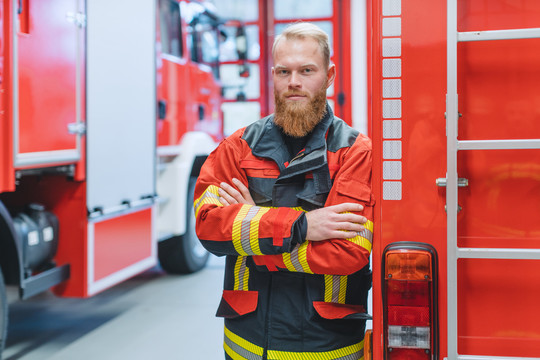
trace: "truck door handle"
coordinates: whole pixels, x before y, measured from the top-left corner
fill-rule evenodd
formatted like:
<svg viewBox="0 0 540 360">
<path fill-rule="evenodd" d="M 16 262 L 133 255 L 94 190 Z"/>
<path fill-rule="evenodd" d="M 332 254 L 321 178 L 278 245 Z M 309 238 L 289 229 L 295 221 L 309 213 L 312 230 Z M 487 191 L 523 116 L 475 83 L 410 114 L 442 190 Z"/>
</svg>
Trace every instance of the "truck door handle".
<svg viewBox="0 0 540 360">
<path fill-rule="evenodd" d="M 205 112 L 204 105 L 199 105 L 198 107 L 199 121 L 203 121 L 204 119 Z"/>
<path fill-rule="evenodd" d="M 158 103 L 158 117 L 160 120 L 164 120 L 166 117 L 167 108 L 167 104 L 165 100 L 159 100 Z"/>
</svg>

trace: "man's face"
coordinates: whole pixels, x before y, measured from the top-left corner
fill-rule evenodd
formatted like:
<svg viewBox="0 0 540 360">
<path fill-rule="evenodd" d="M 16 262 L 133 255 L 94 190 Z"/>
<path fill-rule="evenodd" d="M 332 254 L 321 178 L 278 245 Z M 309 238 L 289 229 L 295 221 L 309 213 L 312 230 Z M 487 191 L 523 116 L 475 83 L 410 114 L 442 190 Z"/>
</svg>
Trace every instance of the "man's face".
<svg viewBox="0 0 540 360">
<path fill-rule="evenodd" d="M 284 132 L 291 136 L 300 137 L 304 136 L 314 128 L 324 115 L 326 103 L 326 90 L 333 82 L 335 75 L 335 68 L 333 64 L 329 69 L 325 66 L 322 52 L 317 42 L 313 39 L 281 40 L 276 49 L 274 59 L 274 66 L 272 70 L 274 85 L 275 107 L 275 123 L 283 128 Z"/>
</svg>

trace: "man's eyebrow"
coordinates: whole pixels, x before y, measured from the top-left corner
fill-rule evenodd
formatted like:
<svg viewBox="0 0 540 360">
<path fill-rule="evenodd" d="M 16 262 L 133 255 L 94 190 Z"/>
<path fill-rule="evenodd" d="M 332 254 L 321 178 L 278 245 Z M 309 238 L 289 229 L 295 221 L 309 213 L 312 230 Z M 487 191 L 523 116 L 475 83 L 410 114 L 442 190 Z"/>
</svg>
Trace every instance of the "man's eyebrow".
<svg viewBox="0 0 540 360">
<path fill-rule="evenodd" d="M 311 67 L 317 67 L 319 66 L 315 63 L 306 63 L 301 65 L 300 64 L 300 68 Z M 288 67 L 284 65 L 279 65 L 279 64 L 274 66 L 275 69 L 287 69 Z"/>
</svg>

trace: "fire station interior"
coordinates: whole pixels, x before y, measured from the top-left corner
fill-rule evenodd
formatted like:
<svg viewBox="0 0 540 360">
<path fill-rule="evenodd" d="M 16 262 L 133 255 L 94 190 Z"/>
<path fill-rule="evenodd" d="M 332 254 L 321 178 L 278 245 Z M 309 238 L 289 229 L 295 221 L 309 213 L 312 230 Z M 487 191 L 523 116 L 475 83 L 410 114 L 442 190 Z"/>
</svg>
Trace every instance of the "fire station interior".
<svg viewBox="0 0 540 360">
<path fill-rule="evenodd" d="M 313 22 L 328 34 L 336 77 L 325 96 L 335 115 L 372 140 L 372 180 L 345 179 L 363 187 L 343 195 L 351 198 L 362 190 L 374 216 L 350 243 L 369 251 L 372 284 L 365 311 L 349 313 L 347 275 L 324 275 L 324 304 L 345 308 L 337 321 L 368 320 L 361 351 L 339 357 L 343 359 L 388 360 L 497 360 L 540 359 L 540 221 L 540 0 L 43 0 L 0 0 L 0 360 L 138 360 L 147 359 L 212 360 L 224 358 L 224 320 L 215 316 L 223 293 L 225 258 L 209 254 L 195 235 L 195 211 L 216 199 L 194 198 L 196 180 L 207 157 L 226 137 L 274 111 L 272 43 L 287 25 L 300 21 Z M 341 348 L 315 358 L 331 360 Z M 310 272 L 287 264 L 278 270 Z M 311 354 L 300 353 L 298 359 L 311 360 Z"/>
<path fill-rule="evenodd" d="M 166 241 L 157 244 L 155 264 L 132 272 L 123 279 L 104 283 L 83 279 L 83 285 L 62 287 L 65 282 L 77 278 L 77 273 L 98 272 L 97 266 L 80 269 L 78 264 L 50 268 L 70 256 L 56 243 L 33 255 L 35 263 L 27 266 L 18 286 L 12 284 L 13 273 L 4 269 L 8 310 L 2 359 L 78 359 L 197 359 L 206 360 L 223 358 L 223 319 L 214 317 L 222 292 L 224 260 L 197 248 L 200 259 L 193 255 L 197 263 L 179 266 L 160 252 L 171 252 Z M 151 81 L 158 83 L 156 111 L 158 119 L 158 156 L 163 168 L 174 162 L 175 142 L 187 129 L 180 129 L 168 119 L 173 116 L 191 116 L 180 107 L 190 108 L 190 101 L 206 101 L 190 98 L 184 103 L 176 103 L 174 86 L 186 88 L 184 83 L 165 84 L 166 78 L 184 61 L 211 73 L 212 82 L 218 84 L 219 109 L 200 106 L 194 116 L 199 118 L 194 130 L 210 133 L 216 143 L 236 130 L 272 112 L 273 100 L 270 50 L 274 36 L 282 31 L 286 25 L 300 20 L 313 22 L 329 34 L 332 50 L 332 61 L 341 68 L 335 83 L 328 91 L 328 100 L 337 116 L 345 117 L 352 126 L 351 83 L 352 78 L 350 37 L 351 29 L 365 35 L 362 23 L 351 24 L 351 5 L 365 15 L 366 1 L 314 0 L 307 7 L 304 0 L 218 0 L 204 1 L 155 0 L 155 11 L 157 25 L 155 47 L 161 56 L 156 61 L 146 55 L 129 60 L 142 63 L 155 61 L 159 73 L 152 81 L 152 74 L 137 74 L 147 80 L 146 90 L 152 91 Z M 133 148 L 126 139 L 108 148 L 103 138 L 92 140 L 92 131 L 97 134 L 99 125 L 92 126 L 92 117 L 118 115 L 115 109 L 133 107 L 138 95 L 126 99 L 114 93 L 115 102 L 103 105 L 111 95 L 101 96 L 100 79 L 109 76 L 128 78 L 133 75 L 119 70 L 127 65 L 121 58 L 128 55 L 119 51 L 116 57 L 111 55 L 121 39 L 147 41 L 141 10 L 126 0 L 100 6 L 96 2 L 72 1 L 78 7 L 66 17 L 80 29 L 61 41 L 73 41 L 78 36 L 78 47 L 70 55 L 76 66 L 72 70 L 76 83 L 65 85 L 74 88 L 86 81 L 86 112 L 80 103 L 68 110 L 82 118 L 87 117 L 88 129 L 79 118 L 71 131 L 86 136 L 86 174 L 79 174 L 80 164 L 46 168 L 53 178 L 62 178 L 59 185 L 69 190 L 68 197 L 79 197 L 81 189 L 68 182 L 86 177 L 88 197 L 86 208 L 88 225 L 97 233 L 100 219 L 115 217 L 114 201 L 136 207 L 131 200 L 115 199 L 127 184 L 121 180 L 104 194 L 100 187 L 120 175 L 109 159 L 118 146 L 132 148 L 141 168 L 145 167 L 151 143 L 139 143 Z M 21 205 L 16 193 L 34 194 L 41 177 L 49 176 L 27 165 L 17 166 L 17 158 L 12 168 L 18 177 L 6 186 L 2 199 L 16 223 L 15 229 L 25 237 L 51 214 L 69 212 L 60 200 L 40 195 L 29 209 L 40 215 L 13 215 L 10 204 Z M 38 13 L 51 14 L 59 1 L 53 0 L 49 9 L 32 1 L 4 5 L 4 14 L 11 12 L 16 20 L 14 41 L 19 49 L 20 97 L 40 84 L 28 84 L 23 78 L 25 52 L 39 50 L 39 44 L 27 44 L 34 36 L 45 43 L 46 37 L 38 38 L 39 30 L 52 22 L 41 24 Z M 121 14 L 135 30 L 130 35 L 102 14 L 99 23 L 92 16 L 101 12 Z M 19 110 L 20 139 L 16 152 L 27 153 L 24 134 L 26 111 L 22 104 Z M 53 270 L 59 270 L 47 278 L 60 278 L 58 286 L 54 282 L 34 287 L 36 274 L 47 274 Z M 191 91 L 198 92 L 198 88 L 211 87 L 200 74 L 191 78 Z M 91 167 L 106 166 L 107 179 L 97 179 Z M 358 116 L 354 126 L 366 134 L 367 130 L 366 116 Z M 365 58 L 353 75 L 365 83 Z M 42 227 L 62 228 L 64 220 L 55 218 Z M 363 103 L 354 110 L 358 113 L 367 112 Z M 358 48 L 365 46 L 365 39 L 360 34 Z M 220 127 L 209 115 L 223 119 Z M 123 262 L 110 254 L 109 262 Z M 78 152 L 83 142 L 79 138 L 75 145 Z M 365 94 L 365 88 L 357 84 L 356 90 Z M 150 128 L 141 126 L 140 132 L 151 132 Z M 80 52 L 85 40 L 87 54 Z M 139 116 L 134 109 L 127 117 Z M 26 180 L 36 176 L 36 183 Z M 106 68 L 117 68 L 108 74 Z M 47 185 L 44 192 L 53 192 Z M 120 132 L 132 125 L 127 123 Z M 106 53 L 99 49 L 109 47 Z M 193 163 L 201 162 L 197 156 Z"/>
</svg>

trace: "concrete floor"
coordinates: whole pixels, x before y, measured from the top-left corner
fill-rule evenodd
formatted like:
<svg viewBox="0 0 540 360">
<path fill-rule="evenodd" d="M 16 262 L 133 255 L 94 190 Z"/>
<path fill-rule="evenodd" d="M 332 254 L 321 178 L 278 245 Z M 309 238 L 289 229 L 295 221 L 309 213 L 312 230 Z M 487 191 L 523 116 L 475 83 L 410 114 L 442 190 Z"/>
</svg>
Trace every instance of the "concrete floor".
<svg viewBox="0 0 540 360">
<path fill-rule="evenodd" d="M 179 360 L 223 360 L 223 320 L 214 316 L 220 300 L 223 280 L 224 259 L 212 256 L 206 268 L 195 274 L 180 276 L 168 275 L 159 268 L 155 268 L 88 299 L 59 298 L 47 292 L 25 301 L 17 301 L 16 289 L 8 289 L 10 312 L 7 345 L 3 355 L 3 360 L 152 360 L 156 359 Z"/>
<path fill-rule="evenodd" d="M 222 289 L 224 258 L 212 257 L 204 270 L 195 274 L 183 276 L 168 275 L 157 267 L 89 299 L 58 298 L 48 292 L 25 301 L 10 301 L 10 313 L 7 345 L 3 355 L 3 360 L 133 360 L 146 359 L 203 360 L 223 359 L 223 320 L 214 316 L 219 302 Z M 15 289 L 8 289 L 9 298 L 16 297 Z"/>
</svg>

